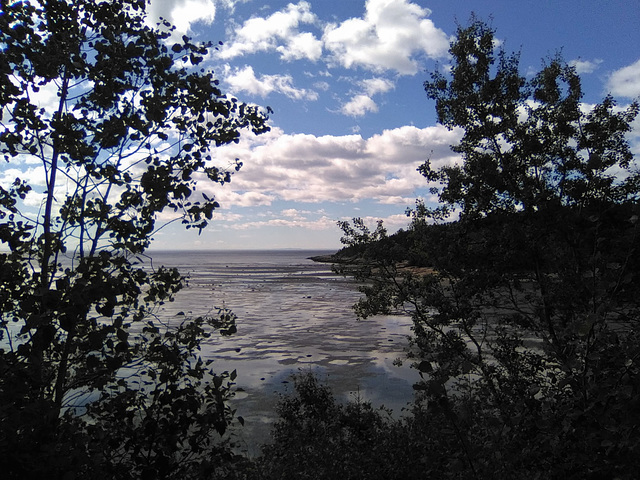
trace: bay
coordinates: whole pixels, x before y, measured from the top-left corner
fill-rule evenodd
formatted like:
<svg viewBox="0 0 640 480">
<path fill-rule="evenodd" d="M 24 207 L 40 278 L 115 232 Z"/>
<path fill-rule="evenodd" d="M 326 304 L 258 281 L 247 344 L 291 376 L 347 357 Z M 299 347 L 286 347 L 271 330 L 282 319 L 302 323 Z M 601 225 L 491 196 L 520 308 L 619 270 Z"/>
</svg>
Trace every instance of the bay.
<svg viewBox="0 0 640 480">
<path fill-rule="evenodd" d="M 237 370 L 236 395 L 231 404 L 245 420 L 245 428 L 235 429 L 234 434 L 249 452 L 255 453 L 257 446 L 269 440 L 269 429 L 276 418 L 275 407 L 280 394 L 292 392 L 291 374 L 311 371 L 325 384 L 329 386 L 339 401 L 359 399 L 390 408 L 398 415 L 412 398 L 412 384 L 418 380 L 418 374 L 405 364 L 401 367 L 394 365 L 394 360 L 404 358 L 410 332 L 410 319 L 402 316 L 381 316 L 359 321 L 351 307 L 360 296 L 355 281 L 334 274 L 328 264 L 312 262 L 309 257 L 333 252 L 293 250 L 263 251 L 239 251 L 157 251 L 150 253 L 154 266 L 177 267 L 188 279 L 188 286 L 177 294 L 175 300 L 162 306 L 157 314 L 162 318 L 215 314 L 217 307 L 230 308 L 237 317 L 237 333 L 229 337 L 214 336 L 203 346 L 203 356 L 214 360 L 214 369 L 219 372 Z"/>
</svg>

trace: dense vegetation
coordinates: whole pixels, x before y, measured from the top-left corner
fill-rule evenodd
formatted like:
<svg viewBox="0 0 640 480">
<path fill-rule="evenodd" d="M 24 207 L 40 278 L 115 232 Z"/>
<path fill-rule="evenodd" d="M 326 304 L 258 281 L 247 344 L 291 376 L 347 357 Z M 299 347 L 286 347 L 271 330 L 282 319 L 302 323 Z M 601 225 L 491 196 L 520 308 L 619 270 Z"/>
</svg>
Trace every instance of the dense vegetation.
<svg viewBox="0 0 640 480">
<path fill-rule="evenodd" d="M 638 113 L 638 103 L 621 110 L 610 96 L 588 110 L 581 105 L 580 78 L 559 58 L 551 58 L 534 78 L 528 81 L 518 72 L 518 56 L 495 50 L 493 31 L 480 21 L 460 30 L 451 48 L 454 64 L 450 76 L 435 72 L 425 86 L 428 96 L 435 100 L 440 123 L 465 133 L 453 150 L 461 155 L 462 163 L 437 168 L 428 161 L 420 169 L 441 201 L 434 210 L 418 202 L 411 230 L 390 238 L 381 226 L 371 233 L 359 222 L 343 225 L 345 242 L 362 253 L 356 275 L 368 282 L 363 288 L 365 296 L 356 307 L 362 317 L 399 310 L 414 318 L 414 361 L 424 377 L 418 400 L 431 415 L 443 415 L 442 429 L 424 433 L 448 444 L 449 469 L 438 473 L 438 478 L 633 478 L 640 469 L 640 378 L 638 218 L 639 173 L 625 136 Z M 408 263 L 431 267 L 418 272 L 403 267 Z"/>
<path fill-rule="evenodd" d="M 435 72 L 424 85 L 443 125 L 465 131 L 458 146 L 459 164 L 437 166 L 428 161 L 419 169 L 440 200 L 436 209 L 418 202 L 410 229 L 389 237 L 381 223 L 371 232 L 360 220 L 342 225 L 349 264 L 337 267 L 363 281 L 363 297 L 355 309 L 361 317 L 394 312 L 409 314 L 414 322 L 411 356 L 422 376 L 410 414 L 400 421 L 362 401 L 341 406 L 313 377 L 298 376 L 294 395 L 282 399 L 272 441 L 257 459 L 238 458 L 219 439 L 234 415 L 226 403 L 234 372 L 215 372 L 199 356 L 199 344 L 216 329 L 232 334 L 234 315 L 222 310 L 217 318 L 195 318 L 166 325 L 153 316 L 155 307 L 181 289 L 182 279 L 176 270 L 144 268 L 138 259 L 150 244 L 161 211 L 178 212 L 187 228 L 203 228 L 218 203 L 196 191 L 198 181 L 228 182 L 239 165 L 213 166 L 209 148 L 235 141 L 245 126 L 258 134 L 268 129 L 263 111 L 223 95 L 212 73 L 196 69 L 210 46 L 192 44 L 187 37 L 171 45 L 171 26 L 148 27 L 144 22 L 145 0 L 13 2 L 0 0 L 0 106 L 0 147 L 6 160 L 20 166 L 36 161 L 44 171 L 47 186 L 41 191 L 18 177 L 10 188 L 0 188 L 0 445 L 0 468 L 4 478 L 312 478 L 316 479 L 463 478 L 635 478 L 640 470 L 640 270 L 638 246 L 640 176 L 626 138 L 639 107 L 618 108 L 610 96 L 589 109 L 582 105 L 580 79 L 560 58 L 551 58 L 531 81 L 519 74 L 518 57 L 496 49 L 493 30 L 479 20 L 459 29 L 451 48 L 453 67 L 449 74 Z M 59 95 L 54 109 L 39 108 L 35 97 L 44 88 Z M 27 199 L 39 198 L 42 208 L 31 212 Z"/>
<path fill-rule="evenodd" d="M 360 317 L 401 312 L 414 319 L 411 356 L 422 377 L 410 413 L 399 421 L 365 403 L 336 404 L 329 391 L 310 376 L 297 377 L 295 394 L 282 400 L 273 440 L 253 466 L 255 478 L 439 478 L 479 479 L 550 478 L 565 479 L 636 478 L 640 467 L 640 339 L 639 174 L 626 138 L 638 113 L 638 103 L 619 109 L 610 97 L 588 109 L 581 105 L 580 78 L 559 58 L 550 59 L 530 82 L 518 74 L 518 57 L 496 49 L 492 29 L 474 19 L 468 27 L 461 27 L 451 48 L 454 64 L 449 76 L 436 71 L 425 85 L 428 96 L 435 100 L 440 123 L 465 130 L 461 142 L 453 147 L 463 161 L 437 168 L 428 161 L 420 169 L 440 201 L 435 209 L 418 201 L 410 229 L 389 236 L 381 222 L 371 231 L 361 219 L 341 223 L 346 247 L 334 256 L 337 271 L 362 279 L 364 296 L 355 307 Z"/>
<path fill-rule="evenodd" d="M 211 148 L 236 141 L 244 127 L 258 133 L 268 131 L 266 115 L 257 107 L 224 95 L 212 73 L 198 67 L 211 46 L 193 44 L 187 37 L 171 42 L 172 28 L 165 22 L 152 28 L 145 23 L 146 0 L 53 0 L 26 2 L 0 1 L 0 152 L 17 172 L 42 171 L 42 184 L 34 173 L 0 189 L 0 469 L 2 478 L 205 478 L 225 463 L 230 451 L 219 441 L 233 415 L 226 402 L 235 372 L 213 372 L 209 363 L 199 357 L 199 344 L 215 330 L 232 333 L 234 316 L 226 310 L 211 318 L 178 319 L 170 325 L 154 316 L 154 310 L 182 287 L 184 281 L 175 269 L 145 267 L 141 259 L 158 227 L 157 216 L 171 211 L 188 228 L 203 229 L 218 205 L 214 199 L 197 192 L 197 182 L 227 183 L 241 164 L 214 166 Z"/>
<path fill-rule="evenodd" d="M 496 49 L 493 30 L 477 20 L 460 29 L 451 49 L 454 62 L 450 75 L 435 72 L 425 86 L 428 96 L 435 100 L 440 123 L 464 130 L 461 142 L 451 148 L 463 159 L 459 164 L 435 166 L 428 161 L 419 168 L 441 201 L 435 209 L 418 202 L 410 229 L 389 236 L 381 223 L 372 231 L 359 219 L 341 223 L 347 248 L 337 254 L 337 270 L 362 280 L 364 297 L 355 307 L 360 317 L 401 312 L 413 317 L 412 357 L 422 376 L 411 417 L 401 421 L 382 421 L 382 415 L 354 404 L 309 426 L 300 421 L 314 418 L 312 400 L 293 421 L 287 408 L 276 433 L 276 448 L 286 446 L 290 452 L 310 452 L 299 461 L 301 472 L 316 469 L 315 455 L 343 462 L 343 453 L 354 460 L 383 446 L 376 472 L 353 471 L 348 463 L 321 478 L 336 478 L 338 470 L 349 478 L 393 478 L 392 471 L 423 478 L 635 478 L 640 470 L 640 332 L 639 184 L 640 174 L 626 139 L 639 110 L 637 102 L 621 110 L 610 96 L 589 109 L 581 105 L 580 78 L 559 58 L 551 58 L 529 82 L 518 73 L 518 57 Z M 331 453 L 326 453 L 326 442 L 312 440 L 325 434 L 309 433 L 304 447 L 295 447 L 278 435 L 285 430 L 315 432 L 335 423 Z M 373 416 L 359 435 L 338 420 L 350 408 L 356 426 L 364 411 Z M 345 435 L 355 437 L 351 444 L 364 446 L 354 453 L 341 442 Z M 304 403 L 306 388 L 301 388 L 296 401 Z"/>
</svg>

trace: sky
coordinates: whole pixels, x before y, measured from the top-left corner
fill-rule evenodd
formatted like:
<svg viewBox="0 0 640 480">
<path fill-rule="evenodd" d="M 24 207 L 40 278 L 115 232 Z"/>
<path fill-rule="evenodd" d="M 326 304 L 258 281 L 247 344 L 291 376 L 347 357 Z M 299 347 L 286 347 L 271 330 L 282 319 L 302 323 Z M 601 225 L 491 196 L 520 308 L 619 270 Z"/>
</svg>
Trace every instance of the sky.
<svg viewBox="0 0 640 480">
<path fill-rule="evenodd" d="M 178 223 L 171 224 L 154 235 L 153 249 L 338 249 L 341 233 L 335 222 L 360 216 L 373 225 L 380 218 L 391 232 L 409 224 L 405 211 L 419 197 L 431 202 L 426 181 L 416 170 L 427 158 L 442 163 L 456 159 L 449 148 L 460 135 L 437 124 L 434 102 L 427 98 L 422 85 L 434 68 L 446 69 L 450 61 L 448 49 L 458 24 L 467 25 L 472 12 L 495 27 L 496 36 L 507 51 L 520 51 L 521 71 L 530 77 L 558 52 L 582 74 L 585 104 L 598 102 L 611 92 L 622 107 L 640 95 L 640 3 L 636 0 L 311 0 L 307 1 L 207 0 L 150 0 L 150 19 L 166 18 L 176 26 L 175 36 L 187 35 L 197 41 L 223 42 L 204 62 L 217 75 L 223 90 L 243 101 L 271 107 L 270 132 L 259 137 L 244 131 L 240 143 L 215 149 L 214 158 L 219 166 L 231 165 L 238 157 L 244 165 L 224 187 L 199 185 L 203 192 L 214 194 L 221 205 L 209 226 L 201 233 L 183 230 Z M 630 138 L 636 154 L 640 151 L 640 123 Z"/>
</svg>

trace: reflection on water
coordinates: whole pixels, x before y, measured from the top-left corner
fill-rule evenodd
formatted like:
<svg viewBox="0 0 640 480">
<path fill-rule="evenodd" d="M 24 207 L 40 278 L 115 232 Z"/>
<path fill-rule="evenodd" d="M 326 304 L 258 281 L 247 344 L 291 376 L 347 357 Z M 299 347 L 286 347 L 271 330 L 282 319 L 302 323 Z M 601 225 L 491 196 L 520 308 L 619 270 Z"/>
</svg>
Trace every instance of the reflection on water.
<svg viewBox="0 0 640 480">
<path fill-rule="evenodd" d="M 240 433 L 250 447 L 268 439 L 269 424 L 273 421 L 277 393 L 291 391 L 290 375 L 298 371 L 313 371 L 342 400 L 359 398 L 400 411 L 412 397 L 411 385 L 417 381 L 417 373 L 407 367 L 394 367 L 393 360 L 404 355 L 410 324 L 408 317 L 384 316 L 358 321 L 350 307 L 359 297 L 356 284 L 331 272 L 329 265 L 312 262 L 307 257 L 327 252 L 308 251 L 216 252 L 154 252 L 152 256 L 154 265 L 176 266 L 188 278 L 189 286 L 178 294 L 175 302 L 165 304 L 159 313 L 167 319 L 181 312 L 195 316 L 206 314 L 218 307 L 229 307 L 237 316 L 238 333 L 228 338 L 213 337 L 203 350 L 204 355 L 213 359 L 216 371 L 237 370 L 236 384 L 239 390 L 234 401 L 237 414 L 245 418 L 246 426 Z"/>
</svg>

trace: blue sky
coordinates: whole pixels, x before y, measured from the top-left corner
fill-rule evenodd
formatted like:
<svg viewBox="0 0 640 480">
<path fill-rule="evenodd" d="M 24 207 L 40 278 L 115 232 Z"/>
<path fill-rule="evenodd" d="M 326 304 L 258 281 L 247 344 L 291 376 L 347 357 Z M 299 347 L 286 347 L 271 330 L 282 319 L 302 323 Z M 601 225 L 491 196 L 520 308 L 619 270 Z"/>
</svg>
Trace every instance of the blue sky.
<svg viewBox="0 0 640 480">
<path fill-rule="evenodd" d="M 206 66 L 214 70 L 224 90 L 242 100 L 272 107 L 271 133 L 257 137 L 245 134 L 239 144 L 214 150 L 218 166 L 230 165 L 237 156 L 245 165 L 225 187 L 201 186 L 204 192 L 215 195 L 222 206 L 202 235 L 184 230 L 175 222 L 155 234 L 153 249 L 339 248 L 340 233 L 335 221 L 360 216 L 372 224 L 382 218 L 391 231 L 408 224 L 404 212 L 419 196 L 429 200 L 427 183 L 415 170 L 427 157 L 441 164 L 455 159 L 448 148 L 458 135 L 436 124 L 434 105 L 425 95 L 422 85 L 432 69 L 448 67 L 448 46 L 458 22 L 466 26 L 472 11 L 492 24 L 507 51 L 521 51 L 521 68 L 528 76 L 540 69 L 543 60 L 559 52 L 582 73 L 586 104 L 597 102 L 610 91 L 622 107 L 640 94 L 640 5 L 637 0 L 510 0 L 339 0 L 280 1 L 234 0 L 151 0 L 150 17 L 165 17 L 177 26 L 176 35 L 186 34 L 197 40 L 224 44 L 206 59 Z M 631 138 L 636 154 L 640 149 L 639 126 Z"/>
</svg>

